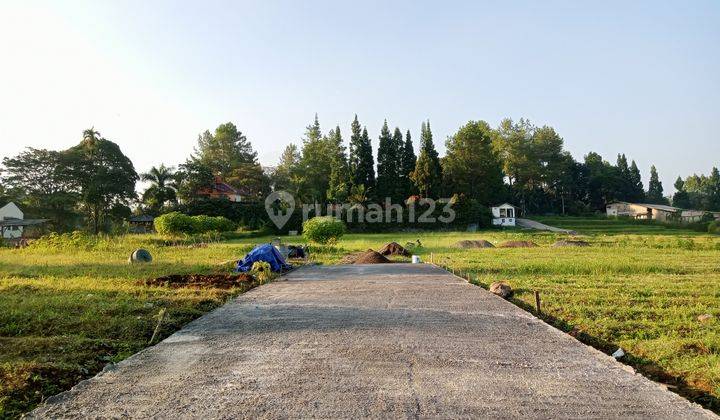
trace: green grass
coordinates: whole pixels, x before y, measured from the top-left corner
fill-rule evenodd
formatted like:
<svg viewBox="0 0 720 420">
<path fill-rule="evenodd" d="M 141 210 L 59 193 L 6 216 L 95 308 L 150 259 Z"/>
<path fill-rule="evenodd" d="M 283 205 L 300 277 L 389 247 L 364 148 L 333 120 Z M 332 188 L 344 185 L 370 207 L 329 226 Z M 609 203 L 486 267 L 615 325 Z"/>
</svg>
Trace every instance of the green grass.
<svg viewBox="0 0 720 420">
<path fill-rule="evenodd" d="M 579 230 L 592 245 L 588 248 L 555 248 L 548 246 L 563 235 L 515 230 L 478 232 L 431 232 L 346 235 L 335 247 L 311 247 L 312 259 L 327 264 L 336 263 L 347 253 L 378 247 L 392 240 L 404 245 L 419 238 L 424 246 L 414 251 L 428 261 L 431 254 L 435 262 L 466 273 L 482 287 L 500 279 L 509 282 L 516 291 L 514 302 L 531 310 L 534 290 L 541 292 L 544 319 L 608 353 L 621 346 L 630 354 L 626 361 L 647 375 L 673 385 L 677 391 L 717 411 L 720 392 L 720 237 L 658 226 L 603 219 L 543 218 L 543 222 Z M 168 311 L 161 329 L 162 338 L 243 290 L 193 290 L 138 286 L 137 280 L 173 273 L 205 273 L 230 270 L 225 261 L 241 257 L 254 243 L 267 242 L 269 238 L 242 237 L 201 248 L 169 245 L 155 236 L 146 235 L 99 241 L 89 246 L 64 249 L 0 249 L 0 417 L 13 417 L 32 408 L 43 398 L 66 389 L 99 371 L 107 362 L 118 361 L 147 346 L 161 308 Z M 494 243 L 510 240 L 532 240 L 542 247 L 526 249 L 457 249 L 453 244 L 462 239 L 487 239 Z M 125 262 L 132 249 L 143 246 L 154 255 L 154 263 L 147 265 L 130 265 Z M 695 317 L 708 312 L 715 318 L 702 324 Z M 289 242 L 302 242 L 301 238 L 284 238 Z"/>
</svg>

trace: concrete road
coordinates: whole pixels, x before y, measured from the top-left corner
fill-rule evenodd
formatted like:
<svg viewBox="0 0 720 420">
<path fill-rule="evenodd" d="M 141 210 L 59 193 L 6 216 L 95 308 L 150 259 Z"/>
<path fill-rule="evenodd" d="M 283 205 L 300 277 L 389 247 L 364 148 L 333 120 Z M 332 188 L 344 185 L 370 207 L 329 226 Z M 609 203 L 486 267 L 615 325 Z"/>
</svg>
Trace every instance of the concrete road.
<svg viewBox="0 0 720 420">
<path fill-rule="evenodd" d="M 340 418 L 375 417 L 412 418 L 438 417 L 527 418 L 718 418 L 711 413 L 666 390 L 605 355 L 556 330 L 513 305 L 430 265 L 391 264 L 385 265 L 310 267 L 299 269 L 281 280 L 255 289 L 195 321 L 156 346 L 149 348 L 51 400 L 30 414 L 35 417 L 162 418 Z"/>
</svg>

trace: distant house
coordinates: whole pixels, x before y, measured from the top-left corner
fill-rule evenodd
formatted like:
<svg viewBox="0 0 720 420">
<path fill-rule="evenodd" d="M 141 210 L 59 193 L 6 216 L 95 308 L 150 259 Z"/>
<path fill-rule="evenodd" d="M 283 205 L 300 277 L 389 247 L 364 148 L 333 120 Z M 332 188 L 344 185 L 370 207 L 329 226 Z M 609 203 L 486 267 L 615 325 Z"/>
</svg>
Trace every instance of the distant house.
<svg viewBox="0 0 720 420">
<path fill-rule="evenodd" d="M 519 213 L 519 208 L 508 203 L 504 203 L 497 206 L 493 206 L 491 209 L 493 218 L 492 224 L 496 226 L 516 226 L 516 218 Z"/>
<path fill-rule="evenodd" d="M 198 191 L 197 195 L 213 198 L 226 198 L 234 202 L 239 202 L 244 200 L 248 195 L 246 192 L 231 186 L 223 181 L 220 176 L 215 176 L 212 184 L 208 187 L 203 188 Z"/>
<path fill-rule="evenodd" d="M 614 202 L 606 205 L 606 212 L 607 216 L 623 217 L 630 217 L 638 219 L 653 220 L 657 220 L 663 222 L 673 222 L 690 223 L 700 221 L 708 215 L 712 215 L 717 220 L 720 214 L 699 210 L 683 209 L 676 207 L 666 205 L 622 202 Z"/>
<path fill-rule="evenodd" d="M 4 222 L 0 227 L 2 231 L 2 238 L 7 239 L 22 238 L 23 228 L 21 222 L 24 218 L 24 214 L 16 204 L 11 201 L 0 208 L 0 222 Z"/>
<path fill-rule="evenodd" d="M 149 215 L 140 215 L 136 216 L 133 216 L 128 219 L 129 227 L 129 231 L 132 233 L 149 233 L 154 231 L 154 217 Z"/>
</svg>

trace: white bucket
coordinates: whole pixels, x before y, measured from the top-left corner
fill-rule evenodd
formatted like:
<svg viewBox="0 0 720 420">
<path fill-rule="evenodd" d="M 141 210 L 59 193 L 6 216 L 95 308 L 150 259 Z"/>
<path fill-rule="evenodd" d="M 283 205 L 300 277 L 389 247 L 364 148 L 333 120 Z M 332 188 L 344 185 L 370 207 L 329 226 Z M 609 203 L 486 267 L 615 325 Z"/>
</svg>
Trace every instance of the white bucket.
<svg viewBox="0 0 720 420">
<path fill-rule="evenodd" d="M 415 255 L 413 255 L 412 258 L 412 264 L 417 264 L 421 263 L 421 260 L 419 256 Z"/>
</svg>

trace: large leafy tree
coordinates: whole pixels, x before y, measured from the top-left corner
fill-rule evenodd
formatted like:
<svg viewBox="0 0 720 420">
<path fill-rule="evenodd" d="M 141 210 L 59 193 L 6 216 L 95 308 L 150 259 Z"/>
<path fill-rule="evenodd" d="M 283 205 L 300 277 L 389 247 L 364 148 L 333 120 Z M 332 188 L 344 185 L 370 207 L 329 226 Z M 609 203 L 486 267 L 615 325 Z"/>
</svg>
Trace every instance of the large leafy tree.
<svg viewBox="0 0 720 420">
<path fill-rule="evenodd" d="M 80 187 L 77 179 L 70 170 L 71 159 L 67 153 L 42 149 L 29 148 L 14 157 L 3 159 L 3 181 L 7 189 L 5 193 L 8 199 L 18 200 L 29 217 L 46 218 L 50 219 L 48 226 L 55 231 L 64 231 L 71 230 L 76 226 L 78 215 L 76 211 L 80 195 Z"/>
<path fill-rule="evenodd" d="M 140 174 L 140 179 L 150 184 L 145 190 L 142 195 L 142 201 L 147 207 L 148 212 L 156 215 L 160 213 L 164 206 L 168 203 L 172 203 L 177 204 L 177 178 L 173 167 L 167 167 L 163 164 L 157 167 L 153 167 L 147 172 Z"/>
<path fill-rule="evenodd" d="M 492 145 L 492 128 L 484 121 L 470 121 L 459 129 L 455 134 L 446 141 L 447 155 L 442 159 L 444 183 L 446 188 L 454 194 L 461 194 L 487 205 L 500 201 L 503 197 L 504 183 L 501 163 Z"/>
<path fill-rule="evenodd" d="M 217 127 L 213 133 L 206 131 L 198 136 L 198 143 L 195 149 L 195 154 L 190 157 L 211 170 L 213 175 L 219 175 L 229 184 L 244 191 L 252 197 L 259 198 L 270 190 L 270 182 L 257 159 L 257 154 L 245 135 L 233 124 L 229 122 Z"/>
<path fill-rule="evenodd" d="M 90 129 L 84 131 L 82 142 L 67 151 L 69 159 L 69 166 L 71 173 L 79 187 L 81 208 L 86 214 L 91 229 L 96 233 L 107 226 L 109 216 L 129 213 L 129 202 L 136 198 L 135 186 L 138 176 L 130 159 L 124 155 L 118 145 L 100 136 L 100 132 Z"/>
<path fill-rule="evenodd" d="M 416 162 L 416 166 L 411 176 L 412 181 L 422 197 L 438 197 L 441 191 L 442 177 L 442 169 L 440 163 L 439 156 L 435 148 L 429 121 L 421 123 L 421 139 L 420 152 Z"/>
<path fill-rule="evenodd" d="M 652 164 L 650 171 L 650 178 L 648 188 L 647 199 L 648 203 L 659 204 L 667 204 L 667 200 L 663 194 L 663 188 L 662 184 L 659 179 L 658 173 L 656 167 Z"/>
<path fill-rule="evenodd" d="M 377 198 L 383 202 L 387 198 L 393 200 L 397 200 L 398 181 L 399 177 L 398 156 L 398 147 L 393 136 L 391 135 L 388 127 L 387 120 L 385 120 L 380 133 L 377 160 L 377 169 L 376 192 Z"/>
<path fill-rule="evenodd" d="M 406 133 L 405 140 L 403 144 L 399 167 L 400 169 L 398 186 L 399 184 L 399 194 L 402 199 L 406 199 L 413 194 L 413 184 L 411 179 L 411 175 L 415 168 L 417 159 L 414 150 L 413 142 L 412 141 L 409 129 Z"/>
</svg>

